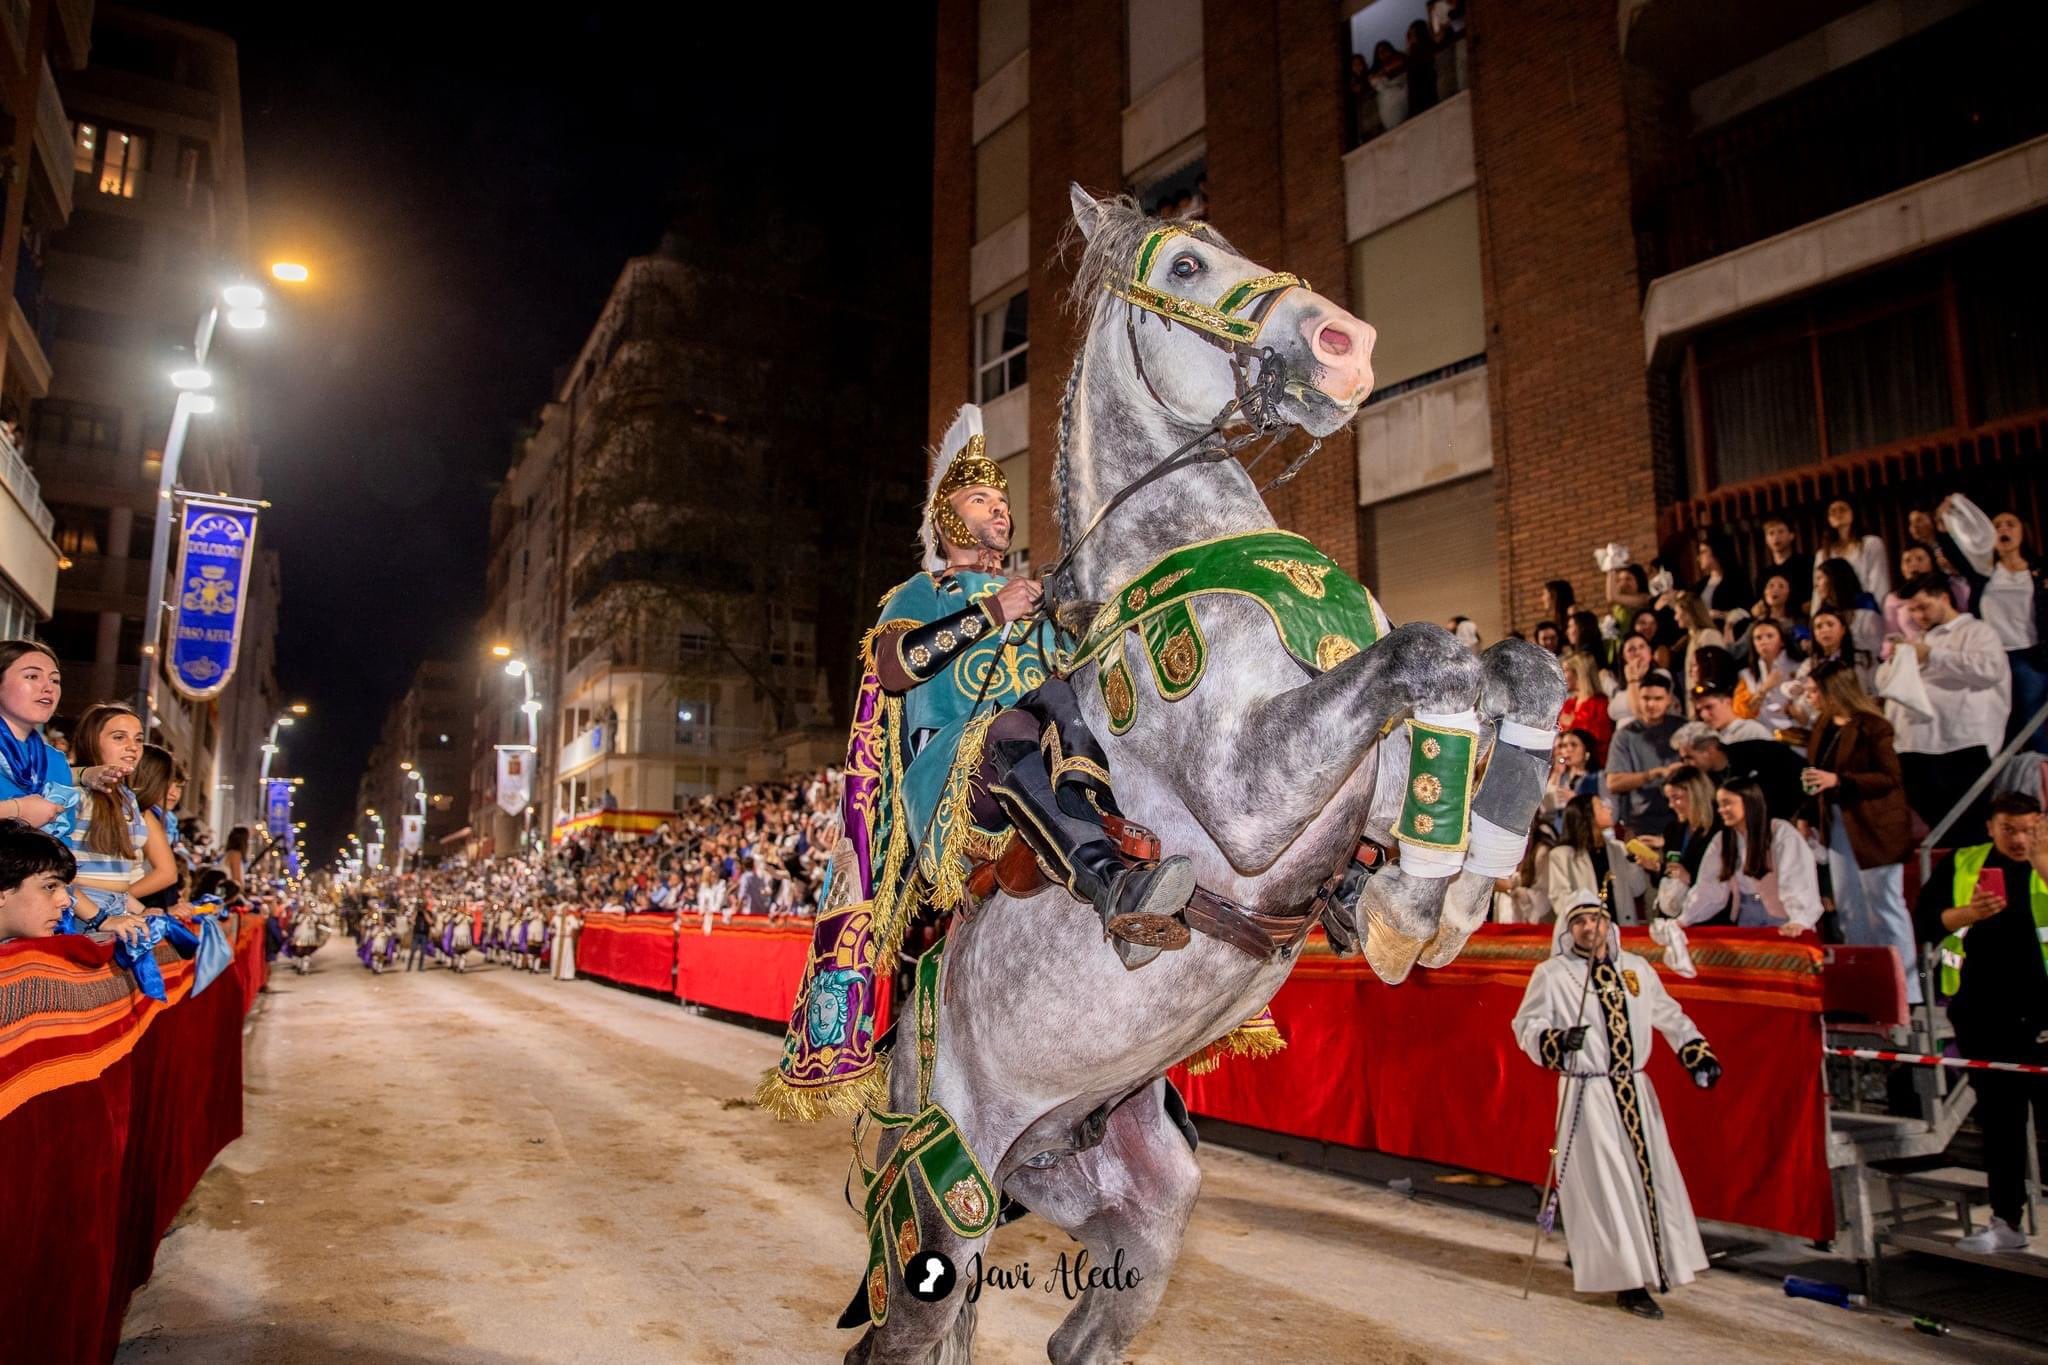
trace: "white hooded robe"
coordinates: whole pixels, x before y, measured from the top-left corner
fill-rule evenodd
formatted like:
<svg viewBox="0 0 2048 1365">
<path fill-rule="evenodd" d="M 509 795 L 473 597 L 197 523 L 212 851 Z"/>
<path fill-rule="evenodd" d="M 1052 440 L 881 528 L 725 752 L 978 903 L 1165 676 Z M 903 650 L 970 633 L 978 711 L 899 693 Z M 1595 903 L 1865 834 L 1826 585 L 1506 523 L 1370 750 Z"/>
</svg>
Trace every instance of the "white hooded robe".
<svg viewBox="0 0 2048 1365">
<path fill-rule="evenodd" d="M 1555 1066 L 1545 1047 L 1545 1033 L 1582 1023 L 1589 1026 L 1581 1050 L 1563 1055 L 1560 1204 L 1578 1292 L 1608 1292 L 1685 1285 L 1708 1265 L 1683 1178 L 1673 1154 L 1654 1089 L 1645 1073 L 1655 1029 L 1675 1051 L 1702 1037 L 1699 1030 L 1668 993 L 1645 959 L 1622 950 L 1610 923 L 1608 958 L 1615 964 L 1615 987 L 1604 995 L 1599 983 L 1585 990 L 1590 963 L 1573 952 L 1568 924 L 1561 918 L 1553 938 L 1553 956 L 1536 967 L 1511 1027 L 1520 1046 L 1538 1065 Z M 1620 1082 L 1608 1077 L 1617 1023 L 1624 1019 L 1631 1064 Z M 1640 1155 L 1625 1117 L 1631 1097 L 1644 1141 Z M 1642 1177 L 1642 1162 L 1648 1162 L 1652 1200 Z M 1661 1238 L 1652 1236 L 1652 1205 Z M 1662 1241 L 1661 1273 L 1656 1247 Z"/>
</svg>

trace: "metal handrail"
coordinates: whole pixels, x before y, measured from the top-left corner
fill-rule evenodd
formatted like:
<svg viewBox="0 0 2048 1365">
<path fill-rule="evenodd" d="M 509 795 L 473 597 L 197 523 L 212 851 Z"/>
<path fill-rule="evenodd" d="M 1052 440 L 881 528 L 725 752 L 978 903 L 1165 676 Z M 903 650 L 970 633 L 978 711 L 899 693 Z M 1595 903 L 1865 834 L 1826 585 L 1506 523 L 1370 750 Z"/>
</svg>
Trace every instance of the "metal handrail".
<svg viewBox="0 0 2048 1365">
<path fill-rule="evenodd" d="M 1917 850 L 1922 884 L 1931 876 L 1933 850 L 1938 846 L 1941 838 L 2004 768 L 2011 757 L 2017 753 L 2048 720 L 2048 704 L 2044 704 L 1989 763 L 1986 769 L 1928 835 Z"/>
</svg>

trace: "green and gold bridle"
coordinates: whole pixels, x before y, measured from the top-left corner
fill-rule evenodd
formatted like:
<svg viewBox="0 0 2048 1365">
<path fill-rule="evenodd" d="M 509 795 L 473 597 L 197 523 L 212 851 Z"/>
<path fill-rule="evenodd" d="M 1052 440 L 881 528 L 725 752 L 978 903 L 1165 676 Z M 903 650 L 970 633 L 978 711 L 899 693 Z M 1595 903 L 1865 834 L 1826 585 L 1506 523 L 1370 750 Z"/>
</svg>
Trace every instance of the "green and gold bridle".
<svg viewBox="0 0 2048 1365">
<path fill-rule="evenodd" d="M 1230 286 L 1213 305 L 1163 292 L 1146 282 L 1165 244 L 1177 236 L 1199 241 L 1194 230 L 1206 230 L 1207 224 L 1192 222 L 1186 226 L 1168 225 L 1150 231 L 1138 249 L 1129 280 L 1106 282 L 1107 291 L 1134 307 L 1190 327 L 1231 349 L 1255 347 L 1274 305 L 1285 292 L 1295 287 L 1310 288 L 1305 281 L 1290 273 L 1278 272 L 1255 277 Z"/>
</svg>

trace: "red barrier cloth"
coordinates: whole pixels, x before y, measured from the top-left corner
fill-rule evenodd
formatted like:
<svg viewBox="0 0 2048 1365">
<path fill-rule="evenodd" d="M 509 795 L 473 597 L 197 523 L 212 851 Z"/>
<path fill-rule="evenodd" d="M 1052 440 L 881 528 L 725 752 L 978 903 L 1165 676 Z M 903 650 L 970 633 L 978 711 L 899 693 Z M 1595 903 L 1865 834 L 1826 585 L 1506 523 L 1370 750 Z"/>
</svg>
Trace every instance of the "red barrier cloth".
<svg viewBox="0 0 2048 1365">
<path fill-rule="evenodd" d="M 710 935 L 703 933 L 700 918 L 687 918 L 679 946 L 678 990 L 682 1000 L 766 1020 L 788 1020 L 798 985 L 808 958 L 811 935 L 810 920 L 787 920 L 771 926 L 764 920 L 736 918 L 728 924 L 714 921 Z"/>
<path fill-rule="evenodd" d="M 676 934 L 670 913 L 626 914 L 589 912 L 576 943 L 576 966 L 578 975 L 588 975 L 673 996 L 675 992 Z"/>
<path fill-rule="evenodd" d="M 1538 1184 L 1544 1179 L 1556 1102 L 1556 1077 L 1527 1059 L 1508 1029 L 1534 965 L 1549 955 L 1551 927 L 1486 925 L 1450 967 L 1418 970 L 1397 988 L 1383 985 L 1361 958 L 1335 959 L 1318 933 L 1271 1007 L 1288 1046 L 1273 1058 L 1231 1060 L 1202 1077 L 1175 1067 L 1173 1077 L 1194 1112 L 1281 1133 L 1420 1159 Z M 1817 942 L 1737 929 L 1699 929 L 1688 936 L 1699 976 L 1690 982 L 1664 969 L 1660 978 L 1712 1044 L 1725 1073 L 1715 1090 L 1699 1090 L 1660 1038 L 1649 1068 L 1697 1216 L 1821 1241 L 1834 1235 L 1833 1199 L 1826 1159 L 1827 1113 L 1821 1083 L 1821 949 Z M 1624 929 L 1625 947 L 1659 965 L 1663 954 L 1643 930 Z"/>
<path fill-rule="evenodd" d="M 111 965 L 112 945 L 73 935 L 0 944 L 0 1150 L 9 1161 L 0 1196 L 0 1361 L 101 1362 L 113 1357 L 130 1294 L 149 1275 L 157 1242 L 214 1156 L 241 1131 L 242 1036 L 248 958 L 262 964 L 261 918 L 243 915 L 234 929 L 236 962 L 196 998 L 191 996 L 193 966 L 166 949 L 158 954 L 169 1000 L 155 1003 L 135 992 L 131 975 Z"/>
</svg>

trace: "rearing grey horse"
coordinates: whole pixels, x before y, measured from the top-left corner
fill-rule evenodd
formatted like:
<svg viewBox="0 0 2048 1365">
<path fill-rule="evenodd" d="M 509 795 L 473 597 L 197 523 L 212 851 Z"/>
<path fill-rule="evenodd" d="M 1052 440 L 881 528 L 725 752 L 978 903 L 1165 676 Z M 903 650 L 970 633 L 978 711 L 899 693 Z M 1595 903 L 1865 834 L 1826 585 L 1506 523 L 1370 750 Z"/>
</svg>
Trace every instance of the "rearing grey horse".
<svg viewBox="0 0 2048 1365">
<path fill-rule="evenodd" d="M 1565 684 L 1555 661 L 1535 646 L 1507 640 L 1477 657 L 1434 623 L 1390 627 L 1374 606 L 1376 643 L 1312 670 L 1291 653 L 1258 602 L 1220 592 L 1188 599 L 1208 654 L 1199 685 L 1167 702 L 1139 681 L 1139 704 L 1113 717 L 1096 673 L 1121 661 L 1134 679 L 1149 676 L 1138 631 L 1074 674 L 1088 724 L 1104 740 L 1124 810 L 1194 862 L 1202 888 L 1258 912 L 1299 912 L 1365 835 L 1400 848 L 1399 860 L 1369 880 L 1360 905 L 1368 960 L 1386 981 L 1452 960 L 1485 915 L 1495 879 L 1514 870 L 1538 803 Z M 1096 916 L 1056 887 L 1022 900 L 1001 893 L 952 928 L 943 966 L 930 1099 L 944 1106 L 998 1188 L 1086 1244 L 1093 1261 L 1139 1270 L 1135 1286 L 1087 1289 L 1049 1343 L 1055 1362 L 1115 1361 L 1159 1306 L 1200 1181 L 1190 1142 L 1165 1108 L 1165 1069 L 1233 1029 L 1269 1002 L 1298 957 L 1298 940 L 1263 956 L 1206 934 L 1132 972 L 1104 949 Z M 1097 201 L 1075 186 L 1072 207 L 1083 246 L 1075 292 L 1087 334 L 1068 383 L 1055 476 L 1062 541 L 1073 552 L 1052 588 L 1069 601 L 1114 604 L 1149 567 L 1178 548 L 1275 526 L 1249 474 L 1233 458 L 1187 464 L 1120 497 L 1255 387 L 1267 396 L 1264 415 L 1324 437 L 1348 422 L 1370 390 L 1373 329 L 1306 285 L 1243 259 L 1211 228 L 1146 219 L 1129 201 Z M 1448 850 L 1396 835 L 1411 772 L 1407 744 L 1379 742 L 1404 721 L 1427 722 L 1427 735 L 1468 735 L 1481 770 L 1466 843 Z M 857 1342 L 849 1361 L 966 1360 L 976 1311 L 956 1292 L 935 1305 L 914 1300 L 892 1277 L 887 1321 Z M 926 1207 L 918 1218 L 923 1243 L 965 1269 L 987 1241 L 957 1235 Z M 892 1067 L 891 1106 L 916 1110 L 917 1066 Z"/>
</svg>

